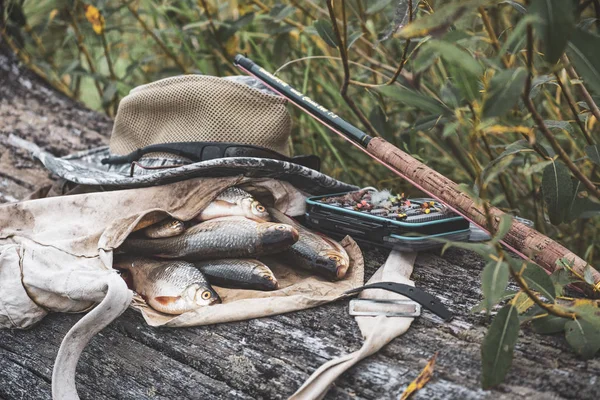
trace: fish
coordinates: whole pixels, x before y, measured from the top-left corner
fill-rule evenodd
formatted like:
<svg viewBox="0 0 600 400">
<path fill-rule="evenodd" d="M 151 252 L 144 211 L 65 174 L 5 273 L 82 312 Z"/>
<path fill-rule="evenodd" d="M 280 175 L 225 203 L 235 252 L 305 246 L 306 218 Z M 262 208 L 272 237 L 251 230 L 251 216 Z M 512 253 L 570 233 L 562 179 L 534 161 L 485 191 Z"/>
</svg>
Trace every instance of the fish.
<svg viewBox="0 0 600 400">
<path fill-rule="evenodd" d="M 260 222 L 265 222 L 270 221 L 270 217 L 266 208 L 249 193 L 237 187 L 230 187 L 224 191 L 199 214 L 196 219 L 200 221 L 205 221 L 221 217 L 236 216 L 245 217 Z"/>
<path fill-rule="evenodd" d="M 345 277 L 350 263 L 349 256 L 343 247 L 333 240 L 323 235 L 318 234 L 311 231 L 279 211 L 274 209 L 270 209 L 270 213 L 274 220 L 293 226 L 299 233 L 299 240 L 287 250 L 277 255 L 278 259 L 297 267 L 312 271 L 331 280 L 339 280 Z"/>
<path fill-rule="evenodd" d="M 204 260 L 230 258 L 253 258 L 260 255 L 273 254 L 286 250 L 298 240 L 298 231 L 291 226 L 285 224 L 268 222 L 258 222 L 242 217 L 225 217 L 200 223 L 187 229 L 183 234 L 169 238 L 151 239 L 143 239 L 129 238 L 125 240 L 119 249 L 131 253 L 169 259 Z"/>
<path fill-rule="evenodd" d="M 220 303 L 221 299 L 216 292 L 210 285 L 204 274 L 191 263 L 183 261 L 162 261 L 138 257 L 127 257 L 115 262 L 114 267 L 121 270 L 125 270 L 131 280 L 133 288 L 147 303 L 151 307 L 160 312 L 177 315 L 202 307 Z"/>
<path fill-rule="evenodd" d="M 235 288 L 261 290 L 268 291 L 278 289 L 278 283 L 276 277 L 267 265 L 255 259 L 222 259 L 202 262 L 195 262 L 194 264 L 207 278 L 211 284 L 229 288 Z"/>
<path fill-rule="evenodd" d="M 185 225 L 182 221 L 175 219 L 167 219 L 167 220 L 157 223 L 148 227 L 143 230 L 143 234 L 148 238 L 162 238 L 171 237 L 179 235 L 185 231 Z"/>
</svg>

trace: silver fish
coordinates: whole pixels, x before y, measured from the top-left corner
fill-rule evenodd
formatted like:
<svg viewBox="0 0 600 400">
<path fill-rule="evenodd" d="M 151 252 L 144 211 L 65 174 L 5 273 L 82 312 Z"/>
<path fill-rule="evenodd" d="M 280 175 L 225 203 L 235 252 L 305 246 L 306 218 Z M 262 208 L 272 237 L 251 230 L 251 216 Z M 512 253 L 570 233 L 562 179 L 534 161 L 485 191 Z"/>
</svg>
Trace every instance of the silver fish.
<svg viewBox="0 0 600 400">
<path fill-rule="evenodd" d="M 224 259 L 200 262 L 195 262 L 194 265 L 199 268 L 211 283 L 223 287 L 262 290 L 274 290 L 278 288 L 278 283 L 276 278 L 268 266 L 257 260 L 251 259 Z"/>
<path fill-rule="evenodd" d="M 116 262 L 113 267 L 126 271 L 130 277 L 134 290 L 155 310 L 169 314 L 181 314 L 202 307 L 222 302 L 219 297 L 212 288 L 205 277 L 193 264 L 182 261 L 160 261 L 144 258 L 133 258 L 129 257 Z"/>
<path fill-rule="evenodd" d="M 230 187 L 224 191 L 199 214 L 197 218 L 200 222 L 222 217 L 235 216 L 245 217 L 260 222 L 270 221 L 270 217 L 266 209 L 261 203 L 254 199 L 252 195 L 245 191 L 237 187 Z"/>
<path fill-rule="evenodd" d="M 298 230 L 286 224 L 265 222 L 261 223 L 246 218 L 230 217 L 207 221 L 188 228 L 183 234 L 171 238 L 149 239 L 126 239 L 120 249 L 126 252 L 142 255 L 152 255 L 162 258 L 177 259 L 200 260 L 231 258 L 251 258 L 259 255 L 272 254 L 283 251 L 291 246 L 298 240 Z"/>
<path fill-rule="evenodd" d="M 323 235 L 316 234 L 277 210 L 271 208 L 270 213 L 275 220 L 292 226 L 298 230 L 299 234 L 299 239 L 292 247 L 278 255 L 278 260 L 283 260 L 303 269 L 311 270 L 319 274 L 332 280 L 337 280 L 341 279 L 345 276 L 350 264 L 349 256 L 342 246 L 333 240 Z"/>
<path fill-rule="evenodd" d="M 167 219 L 167 220 L 157 223 L 148 227 L 143 230 L 144 235 L 149 238 L 163 238 L 175 236 L 179 235 L 185 231 L 185 225 L 182 221 L 175 219 Z"/>
</svg>

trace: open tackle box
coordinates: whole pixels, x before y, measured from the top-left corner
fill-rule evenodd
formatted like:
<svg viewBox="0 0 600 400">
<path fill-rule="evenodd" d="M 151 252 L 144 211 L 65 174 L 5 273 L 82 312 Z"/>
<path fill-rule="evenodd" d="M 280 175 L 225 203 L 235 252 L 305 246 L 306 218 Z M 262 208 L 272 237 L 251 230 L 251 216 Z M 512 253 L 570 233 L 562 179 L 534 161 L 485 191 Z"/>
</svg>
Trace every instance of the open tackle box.
<svg viewBox="0 0 600 400">
<path fill-rule="evenodd" d="M 305 217 L 305 223 L 314 229 L 337 239 L 349 235 L 358 242 L 405 251 L 420 251 L 443 246 L 445 240 L 458 241 L 469 241 L 470 225 L 468 221 L 433 199 L 425 198 L 406 199 L 401 195 L 392 196 L 386 191 L 379 192 L 373 188 L 358 191 L 311 197 L 307 199 L 307 211 Z M 376 203 L 370 200 L 373 195 L 380 197 Z"/>
</svg>

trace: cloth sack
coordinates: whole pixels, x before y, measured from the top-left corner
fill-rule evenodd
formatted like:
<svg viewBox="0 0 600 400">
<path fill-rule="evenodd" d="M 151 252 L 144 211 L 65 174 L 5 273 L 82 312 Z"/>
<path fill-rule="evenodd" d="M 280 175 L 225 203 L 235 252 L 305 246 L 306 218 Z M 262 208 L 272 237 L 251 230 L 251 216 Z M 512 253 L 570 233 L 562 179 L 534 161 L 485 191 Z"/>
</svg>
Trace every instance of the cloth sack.
<svg viewBox="0 0 600 400">
<path fill-rule="evenodd" d="M 189 179 L 167 185 L 105 192 L 96 192 L 38 199 L 0 206 L 0 328 L 29 328 L 50 312 L 85 312 L 100 304 L 81 320 L 68 334 L 60 348 L 53 375 L 53 394 L 56 399 L 77 398 L 75 387 L 75 367 L 80 354 L 91 337 L 124 311 L 130 305 L 141 311 L 149 325 L 178 327 L 221 323 L 273 315 L 313 307 L 339 298 L 343 292 L 363 284 L 363 260 L 359 247 L 348 237 L 342 243 L 350 257 L 350 266 L 346 278 L 335 283 L 282 265 L 274 265 L 273 269 L 278 278 L 280 289 L 272 292 L 215 288 L 224 302 L 177 316 L 166 315 L 149 308 L 137 295 L 132 303 L 132 293 L 112 267 L 114 251 L 137 226 L 150 224 L 169 216 L 185 221 L 193 219 L 221 192 L 230 186 L 238 186 L 248 191 L 264 204 L 291 216 L 303 215 L 306 195 L 287 182 L 270 179 L 250 179 L 243 176 Z"/>
<path fill-rule="evenodd" d="M 243 177 L 225 177 L 221 178 L 198 178 L 162 186 L 37 199 L 0 206 L 0 292 L 6 295 L 0 296 L 0 328 L 27 328 L 42 319 L 49 311 L 62 312 L 86 312 L 103 297 L 101 293 L 90 294 L 87 290 L 97 277 L 115 273 L 112 269 L 113 252 L 139 224 L 146 225 L 168 216 L 186 221 L 192 219 L 222 191 L 231 186 L 239 186 L 251 192 L 263 202 L 290 216 L 303 215 L 305 195 L 288 183 L 269 179 L 253 180 Z M 343 243 L 351 259 L 351 265 L 345 279 L 334 283 L 279 264 L 272 266 L 282 289 L 270 292 L 216 288 L 224 303 L 172 318 L 152 310 L 139 298 L 133 303 L 151 325 L 186 326 L 211 324 L 265 316 L 312 307 L 337 298 L 340 294 L 363 283 L 363 262 L 359 247 L 348 237 Z M 242 310 L 246 302 L 250 310 Z"/>
</svg>

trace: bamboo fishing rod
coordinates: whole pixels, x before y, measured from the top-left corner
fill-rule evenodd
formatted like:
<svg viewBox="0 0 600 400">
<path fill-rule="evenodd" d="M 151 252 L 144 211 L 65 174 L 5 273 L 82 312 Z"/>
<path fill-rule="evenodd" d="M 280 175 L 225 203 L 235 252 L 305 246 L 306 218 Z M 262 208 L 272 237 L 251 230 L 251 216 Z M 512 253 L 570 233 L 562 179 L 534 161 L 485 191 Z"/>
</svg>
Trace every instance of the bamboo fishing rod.
<svg viewBox="0 0 600 400">
<path fill-rule="evenodd" d="M 237 55 L 234 60 L 236 66 L 258 79 L 333 131 L 341 136 L 398 175 L 479 227 L 488 233 L 497 231 L 502 216 L 506 214 L 496 207 L 488 206 L 492 226 L 488 228 L 488 222 L 484 205 L 479 205 L 466 194 L 460 190 L 457 184 L 381 138 L 373 138 L 299 91 L 242 55 Z M 513 218 L 509 230 L 502 241 L 505 246 L 525 259 L 530 259 L 549 272 L 556 271 L 558 260 L 567 259 L 575 272 L 582 276 L 587 265 L 585 261 L 562 245 Z M 600 290 L 600 273 L 592 268 L 591 270 L 596 290 Z"/>
</svg>

